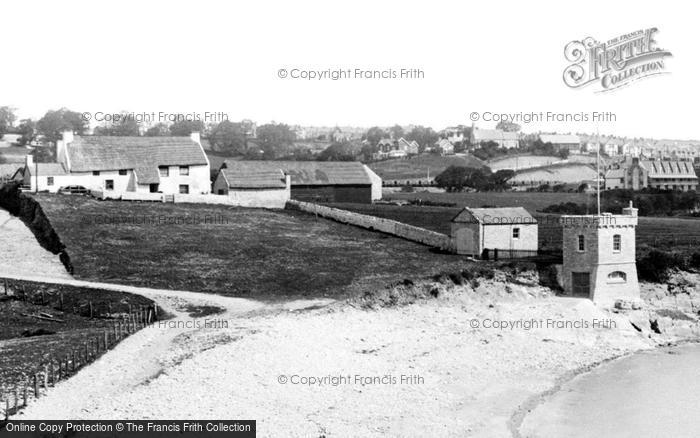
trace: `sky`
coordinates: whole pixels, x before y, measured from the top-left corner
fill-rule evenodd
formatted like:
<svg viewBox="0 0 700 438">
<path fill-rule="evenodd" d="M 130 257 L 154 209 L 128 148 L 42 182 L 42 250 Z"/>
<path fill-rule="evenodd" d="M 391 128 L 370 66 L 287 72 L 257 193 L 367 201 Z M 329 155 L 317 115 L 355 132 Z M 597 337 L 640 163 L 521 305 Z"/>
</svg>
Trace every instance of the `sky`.
<svg viewBox="0 0 700 438">
<path fill-rule="evenodd" d="M 614 121 L 521 123 L 523 131 L 596 132 L 634 137 L 700 139 L 695 107 L 700 96 L 698 44 L 700 37 L 695 30 L 696 13 L 691 2 L 629 2 L 589 1 L 584 3 L 501 1 L 497 2 L 323 1 L 136 1 L 104 2 L 67 0 L 59 2 L 29 1 L 4 3 L 0 37 L 4 44 L 0 79 L 0 104 L 16 107 L 20 116 L 38 118 L 48 110 L 63 107 L 92 114 L 124 111 L 178 113 L 225 112 L 233 121 L 247 118 L 263 123 L 274 121 L 290 124 L 332 126 L 378 126 L 421 124 L 438 129 L 459 124 L 471 125 L 471 112 L 479 113 L 478 127 L 491 128 L 496 122 L 482 120 L 485 113 L 615 113 Z M 674 55 L 665 59 L 667 74 L 650 77 L 609 93 L 595 93 L 592 88 L 568 89 L 561 76 L 568 63 L 563 52 L 566 44 L 589 36 L 601 41 L 649 27 L 657 27 L 656 44 Z M 311 80 L 279 78 L 279 71 L 354 69 L 371 70 L 414 68 L 423 70 L 423 79 L 349 80 Z"/>
</svg>

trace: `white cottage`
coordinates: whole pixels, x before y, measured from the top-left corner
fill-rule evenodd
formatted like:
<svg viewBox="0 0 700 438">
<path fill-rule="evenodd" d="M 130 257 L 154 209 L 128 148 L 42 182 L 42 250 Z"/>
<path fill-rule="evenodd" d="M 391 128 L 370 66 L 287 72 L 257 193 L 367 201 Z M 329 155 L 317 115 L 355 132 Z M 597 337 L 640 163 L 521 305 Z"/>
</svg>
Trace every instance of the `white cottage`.
<svg viewBox="0 0 700 438">
<path fill-rule="evenodd" d="M 209 194 L 211 190 L 209 161 L 201 145 L 198 132 L 188 137 L 129 137 L 107 136 L 78 136 L 66 131 L 57 143 L 57 163 L 35 164 L 28 156 L 25 171 L 25 183 L 33 190 L 55 192 L 67 186 L 79 186 L 102 193 L 105 198 L 138 198 L 138 194 Z"/>
</svg>

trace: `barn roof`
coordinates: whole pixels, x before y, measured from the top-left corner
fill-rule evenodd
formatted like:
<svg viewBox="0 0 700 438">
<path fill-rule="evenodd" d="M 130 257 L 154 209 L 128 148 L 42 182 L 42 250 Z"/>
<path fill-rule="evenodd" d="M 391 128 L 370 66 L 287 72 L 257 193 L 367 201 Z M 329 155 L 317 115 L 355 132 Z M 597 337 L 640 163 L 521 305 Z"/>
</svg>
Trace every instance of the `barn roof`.
<svg viewBox="0 0 700 438">
<path fill-rule="evenodd" d="M 199 144 L 188 137 L 129 137 L 107 136 L 75 136 L 73 141 L 68 145 L 67 150 L 71 166 L 71 171 L 77 172 L 107 170 L 131 169 L 173 165 L 204 165 L 208 163 L 206 157 Z"/>
<path fill-rule="evenodd" d="M 452 222 L 471 223 L 478 223 L 486 225 L 526 224 L 537 224 L 536 220 L 524 207 L 483 208 L 473 208 L 465 207 L 461 212 L 452 219 Z"/>
<path fill-rule="evenodd" d="M 319 186 L 328 185 L 371 185 L 371 180 L 361 162 L 339 162 L 307 161 L 236 161 L 226 160 L 222 167 L 241 166 L 247 167 L 249 172 L 266 170 L 270 171 L 281 170 L 291 176 L 291 185 Z"/>
<path fill-rule="evenodd" d="M 246 165 L 247 161 L 230 161 L 226 168 L 220 170 L 227 182 L 229 188 L 286 188 L 285 173 L 279 168 L 259 168 Z"/>
</svg>

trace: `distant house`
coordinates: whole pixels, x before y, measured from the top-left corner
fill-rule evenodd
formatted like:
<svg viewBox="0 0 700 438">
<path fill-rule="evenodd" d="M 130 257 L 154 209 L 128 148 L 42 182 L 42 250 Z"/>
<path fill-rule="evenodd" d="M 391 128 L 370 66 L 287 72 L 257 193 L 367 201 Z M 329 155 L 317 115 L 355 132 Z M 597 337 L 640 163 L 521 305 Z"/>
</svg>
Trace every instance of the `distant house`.
<svg viewBox="0 0 700 438">
<path fill-rule="evenodd" d="M 641 160 L 635 157 L 628 157 L 619 167 L 608 171 L 605 176 L 605 189 L 613 189 L 618 188 L 638 190 L 645 188 L 653 188 L 665 190 L 691 191 L 698 189 L 698 179 L 692 162 L 675 160 Z"/>
<path fill-rule="evenodd" d="M 549 143 L 553 145 L 556 149 L 561 150 L 567 150 L 572 153 L 580 153 L 581 149 L 581 141 L 578 135 L 562 134 L 540 134 L 539 138 L 542 143 Z"/>
<path fill-rule="evenodd" d="M 491 142 L 495 142 L 499 148 L 505 148 L 510 149 L 519 147 L 519 143 L 518 134 L 515 132 L 510 132 L 497 129 L 485 129 L 473 128 L 471 135 L 471 145 L 480 145 Z"/>
<path fill-rule="evenodd" d="M 102 193 L 103 197 L 119 199 L 126 193 L 199 194 L 209 194 L 211 190 L 209 161 L 200 143 L 199 134 L 195 133 L 188 137 L 128 137 L 106 136 L 74 136 L 72 132 L 65 132 L 57 144 L 57 163 L 33 163 L 28 156 L 24 178 L 26 183 L 33 190 L 57 192 L 61 187 L 77 185 Z"/>
<path fill-rule="evenodd" d="M 508 252 L 512 258 L 531 256 L 535 254 L 538 248 L 538 228 L 537 221 L 528 211 L 521 207 L 499 208 L 472 208 L 466 207 L 456 216 L 452 219 L 451 234 L 457 253 L 462 254 L 467 254 L 479 257 L 487 250 L 496 250 Z"/>
<path fill-rule="evenodd" d="M 455 127 L 449 127 L 444 129 L 442 133 L 447 140 L 454 145 L 459 143 L 459 144 L 463 143 L 466 139 L 464 132 L 464 128 L 459 126 Z"/>
<path fill-rule="evenodd" d="M 415 148 L 415 152 L 411 152 L 415 147 L 409 142 L 402 138 L 397 141 L 389 138 L 386 138 L 379 141 L 377 145 L 378 150 L 374 157 L 376 159 L 404 158 L 412 154 L 417 154 L 417 142 Z"/>
<path fill-rule="evenodd" d="M 450 155 L 454 154 L 454 145 L 448 140 L 443 138 L 438 140 L 435 144 L 434 150 L 442 155 Z"/>
<path fill-rule="evenodd" d="M 262 168 L 247 165 L 248 161 L 229 161 L 226 168 L 220 169 L 213 186 L 215 194 L 228 196 L 237 205 L 245 207 L 280 208 L 284 208 L 287 202 L 291 197 L 291 178 L 278 168 Z"/>
<path fill-rule="evenodd" d="M 371 203 L 378 193 L 381 194 L 381 179 L 364 165 L 359 162 L 290 161 L 238 161 L 226 160 L 221 169 L 241 169 L 245 167 L 247 173 L 253 175 L 257 172 L 276 172 L 280 170 L 291 177 L 291 199 L 310 202 L 340 202 Z"/>
<path fill-rule="evenodd" d="M 397 141 L 398 150 L 402 151 L 406 153 L 406 155 L 417 155 L 419 151 L 419 147 L 418 143 L 414 140 L 409 142 L 409 141 L 402 137 Z"/>
</svg>

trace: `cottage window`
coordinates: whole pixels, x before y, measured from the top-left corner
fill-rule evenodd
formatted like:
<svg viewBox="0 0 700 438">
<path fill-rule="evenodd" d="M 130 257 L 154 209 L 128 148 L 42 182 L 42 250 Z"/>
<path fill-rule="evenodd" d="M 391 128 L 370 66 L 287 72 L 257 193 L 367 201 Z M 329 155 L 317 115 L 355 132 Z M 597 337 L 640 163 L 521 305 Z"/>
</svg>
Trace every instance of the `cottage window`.
<svg viewBox="0 0 700 438">
<path fill-rule="evenodd" d="M 47 177 L 47 186 L 53 186 L 54 184 L 54 177 Z"/>
<path fill-rule="evenodd" d="M 520 237 L 520 228 L 513 228 L 512 233 L 512 238 L 515 239 L 519 239 Z"/>
<path fill-rule="evenodd" d="M 179 169 L 179 174 L 183 176 L 185 176 L 189 175 L 189 166 L 180 166 Z"/>
<path fill-rule="evenodd" d="M 179 185 L 179 193 L 182 194 L 188 194 L 189 192 L 189 186 L 187 185 Z"/>
<path fill-rule="evenodd" d="M 92 172 L 93 176 L 98 176 L 100 175 L 100 171 L 94 171 Z"/>
<path fill-rule="evenodd" d="M 105 183 L 105 190 L 114 190 L 114 180 L 106 180 Z"/>
<path fill-rule="evenodd" d="M 119 170 L 119 175 L 125 176 L 126 174 L 127 176 L 127 171 L 126 169 L 123 169 Z"/>
<path fill-rule="evenodd" d="M 579 235 L 578 238 L 578 251 L 585 251 L 585 239 L 584 235 Z"/>
<path fill-rule="evenodd" d="M 613 237 L 613 251 L 616 252 L 620 252 L 621 250 L 621 235 L 617 234 L 616 233 Z"/>
<path fill-rule="evenodd" d="M 169 168 L 166 166 L 159 166 L 159 175 L 162 177 L 168 177 L 169 175 Z"/>
</svg>

